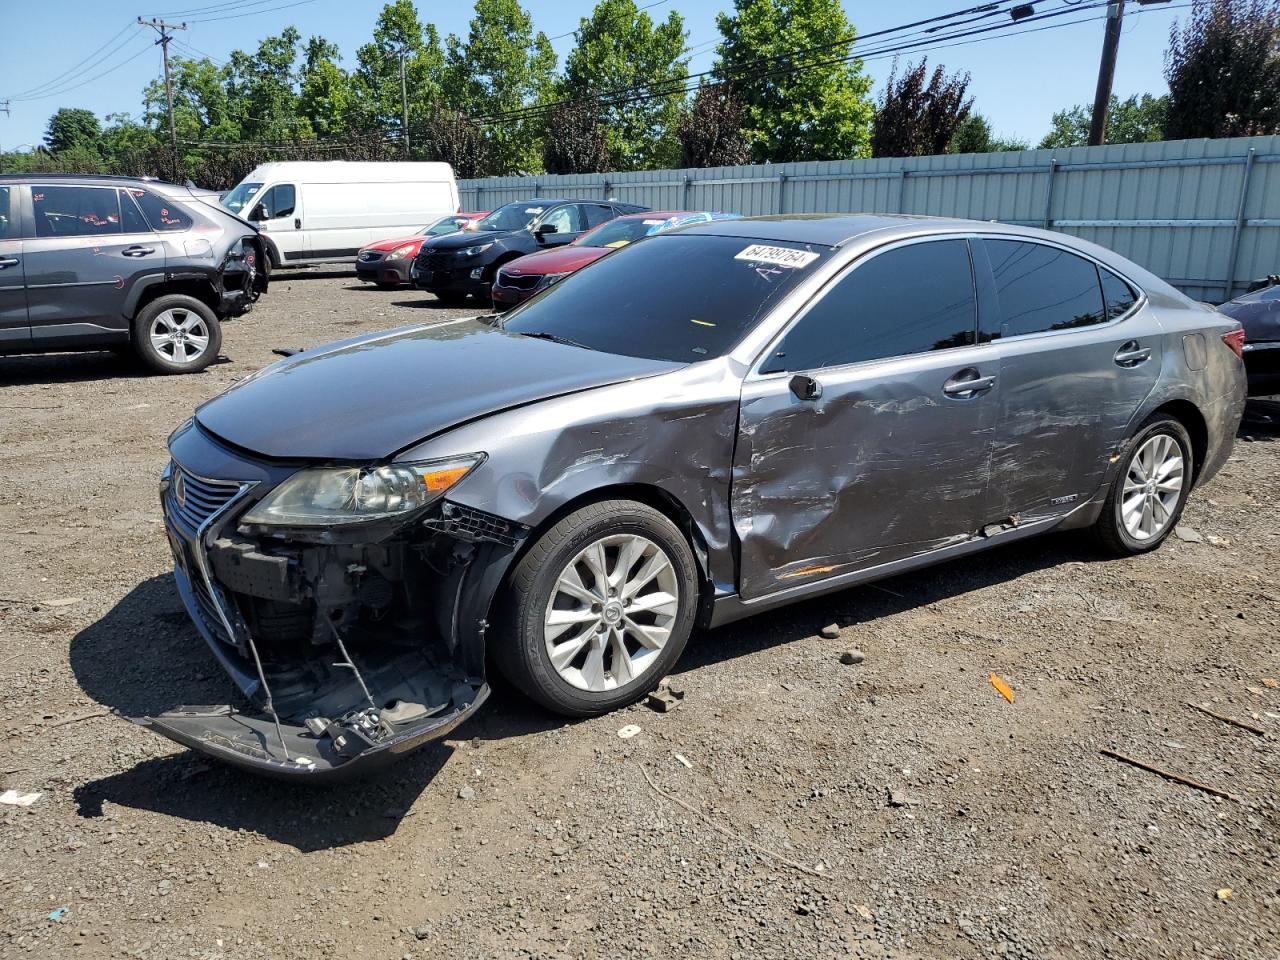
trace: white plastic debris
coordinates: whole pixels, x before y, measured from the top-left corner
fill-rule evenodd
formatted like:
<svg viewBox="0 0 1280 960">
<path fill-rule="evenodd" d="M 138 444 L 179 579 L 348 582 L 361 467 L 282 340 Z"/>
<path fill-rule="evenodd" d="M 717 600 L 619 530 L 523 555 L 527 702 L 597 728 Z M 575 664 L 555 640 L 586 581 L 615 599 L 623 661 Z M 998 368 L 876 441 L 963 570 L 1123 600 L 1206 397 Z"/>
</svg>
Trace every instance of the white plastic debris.
<svg viewBox="0 0 1280 960">
<path fill-rule="evenodd" d="M 693 764 L 685 757 L 679 753 L 674 753 L 675 759 L 684 766 L 689 769 L 693 769 Z"/>
<path fill-rule="evenodd" d="M 19 806 L 31 806 L 40 798 L 42 794 L 38 792 L 19 794 L 15 789 L 9 789 L 0 795 L 0 804 Z"/>
<path fill-rule="evenodd" d="M 622 739 L 629 739 L 635 736 L 641 732 L 641 727 L 634 724 L 628 724 L 619 729 L 617 735 Z"/>
</svg>

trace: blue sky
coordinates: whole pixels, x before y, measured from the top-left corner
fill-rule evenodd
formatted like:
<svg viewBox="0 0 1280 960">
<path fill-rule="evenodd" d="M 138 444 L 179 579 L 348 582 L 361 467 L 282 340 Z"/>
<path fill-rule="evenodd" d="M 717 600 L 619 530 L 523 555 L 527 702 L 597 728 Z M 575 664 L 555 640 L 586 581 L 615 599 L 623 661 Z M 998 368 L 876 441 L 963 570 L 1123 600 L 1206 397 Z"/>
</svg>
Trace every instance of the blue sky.
<svg viewBox="0 0 1280 960">
<path fill-rule="evenodd" d="M 162 72 L 152 30 L 128 25 L 140 14 L 193 21 L 180 40 L 222 61 L 233 48 L 254 49 L 259 38 L 293 24 L 305 35 L 320 34 L 339 44 L 349 66 L 356 48 L 368 40 L 381 0 L 43 0 L 39 3 L 8 1 L 4 13 L 7 52 L 0 61 L 0 101 L 49 82 L 90 56 L 98 57 L 53 90 L 75 87 L 55 95 L 13 102 L 11 115 L 0 114 L 0 150 L 39 143 L 49 115 L 60 106 L 88 108 L 102 117 L 115 112 L 139 114 L 143 87 Z M 1092 102 L 1104 25 L 1098 9 L 1086 9 L 1046 22 L 1087 21 L 1071 26 L 929 51 L 930 62 L 970 72 L 977 110 L 989 116 L 997 133 L 1037 141 L 1047 130 L 1051 113 L 1068 105 Z M 1142 8 L 1130 2 L 1115 81 L 1117 95 L 1166 92 L 1161 69 L 1171 21 L 1186 16 L 1186 0 L 1175 0 L 1170 5 Z M 850 19 L 862 34 L 974 6 L 979 0 L 843 0 Z M 714 57 L 715 13 L 732 7 L 732 0 L 639 0 L 656 17 L 677 9 L 685 18 L 693 55 L 690 71 L 707 70 Z M 539 27 L 550 36 L 568 34 L 594 5 L 593 0 L 522 0 Z M 435 22 L 441 34 L 465 32 L 472 10 L 471 2 L 440 3 L 417 0 L 421 17 Z M 1037 0 L 1037 14 L 1077 4 L 1086 8 L 1095 0 Z M 890 70 L 892 59 L 873 59 L 865 65 L 880 87 Z M 562 58 L 573 42 L 570 35 L 552 41 Z"/>
</svg>

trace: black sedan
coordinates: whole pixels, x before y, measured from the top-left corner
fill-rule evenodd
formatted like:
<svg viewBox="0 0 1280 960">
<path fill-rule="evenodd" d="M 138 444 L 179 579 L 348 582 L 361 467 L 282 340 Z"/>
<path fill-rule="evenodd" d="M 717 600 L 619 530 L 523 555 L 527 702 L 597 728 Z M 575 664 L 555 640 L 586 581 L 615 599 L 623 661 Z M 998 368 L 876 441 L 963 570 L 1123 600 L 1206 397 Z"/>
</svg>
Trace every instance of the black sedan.
<svg viewBox="0 0 1280 960">
<path fill-rule="evenodd" d="M 1245 343 L 1243 348 L 1250 396 L 1267 396 L 1280 394 L 1280 276 L 1271 276 L 1254 284 L 1251 291 L 1219 307 L 1219 311 L 1240 322 L 1244 330 Z"/>
<path fill-rule="evenodd" d="M 643 212 L 649 208 L 632 204 L 576 199 L 555 199 L 536 198 L 507 204 L 495 210 L 466 232 L 438 238 L 423 244 L 411 270 L 411 276 L 415 286 L 433 293 L 445 303 L 459 303 L 472 294 L 487 299 L 497 271 L 502 265 L 521 256 L 572 242 L 585 232 L 620 215 Z"/>
</svg>

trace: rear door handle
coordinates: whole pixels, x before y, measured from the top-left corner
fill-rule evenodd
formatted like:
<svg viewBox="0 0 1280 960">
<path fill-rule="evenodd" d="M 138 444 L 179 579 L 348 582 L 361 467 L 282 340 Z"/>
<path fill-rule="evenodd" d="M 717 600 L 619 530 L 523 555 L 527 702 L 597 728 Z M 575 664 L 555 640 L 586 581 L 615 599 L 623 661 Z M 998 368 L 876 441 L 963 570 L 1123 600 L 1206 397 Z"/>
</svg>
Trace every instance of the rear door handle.
<svg viewBox="0 0 1280 960">
<path fill-rule="evenodd" d="M 1136 340 L 1124 343 L 1114 356 L 1114 362 L 1119 366 L 1127 368 L 1136 367 L 1150 358 L 1152 352 L 1150 348 L 1142 348 Z"/>
<path fill-rule="evenodd" d="M 996 379 L 995 375 L 982 376 L 976 368 L 966 368 L 958 372 L 943 385 L 943 393 L 949 397 L 960 399 L 968 399 L 989 390 L 995 385 Z"/>
<path fill-rule="evenodd" d="M 16 258 L 2 258 L 0 261 L 0 269 L 3 269 L 12 266 L 18 265 L 20 261 Z"/>
<path fill-rule="evenodd" d="M 135 245 L 126 248 L 122 251 L 123 255 L 131 257 L 140 257 L 149 255 L 155 253 L 155 247 L 146 247 Z"/>
</svg>

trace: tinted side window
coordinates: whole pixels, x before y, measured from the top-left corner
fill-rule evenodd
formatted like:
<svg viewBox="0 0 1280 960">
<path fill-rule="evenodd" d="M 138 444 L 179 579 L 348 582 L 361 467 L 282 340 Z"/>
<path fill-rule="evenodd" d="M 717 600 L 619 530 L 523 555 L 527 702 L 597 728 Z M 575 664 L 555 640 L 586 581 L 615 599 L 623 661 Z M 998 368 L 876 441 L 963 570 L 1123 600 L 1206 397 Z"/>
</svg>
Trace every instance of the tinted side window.
<svg viewBox="0 0 1280 960">
<path fill-rule="evenodd" d="M 998 330 L 983 332 L 994 338 L 1082 327 L 1104 322 L 1105 316 L 1097 270 L 1092 262 L 1058 248 L 1042 244 L 1017 241 L 985 240 L 985 245 L 990 259 L 1003 322 Z"/>
<path fill-rule="evenodd" d="M 1108 320 L 1114 319 L 1121 316 L 1129 311 L 1137 301 L 1137 294 L 1125 281 L 1105 268 L 1098 268 L 1101 279 L 1103 296 Z"/>
<path fill-rule="evenodd" d="M 114 188 L 36 185 L 31 187 L 35 218 L 37 237 L 80 236 L 94 236 L 122 233 L 118 194 Z"/>
<path fill-rule="evenodd" d="M 762 372 L 797 371 L 913 354 L 971 344 L 976 341 L 976 301 L 967 241 L 943 240 L 912 244 L 877 255 L 857 264 L 822 295 L 785 337 L 774 356 L 762 368 Z"/>
<path fill-rule="evenodd" d="M 264 212 L 262 219 L 270 219 L 289 216 L 293 215 L 296 205 L 296 187 L 291 184 L 280 184 L 267 191 L 260 202 Z"/>
<path fill-rule="evenodd" d="M 17 231 L 16 216 L 16 211 L 12 211 L 10 196 L 10 188 L 6 186 L 0 186 L 0 240 L 16 235 Z"/>
<path fill-rule="evenodd" d="M 120 204 L 122 225 L 124 233 L 144 233 L 151 232 L 151 229 L 134 201 L 135 197 L 144 191 L 130 189 L 120 191 Z"/>
<path fill-rule="evenodd" d="M 130 191 L 138 203 L 153 229 L 157 231 L 180 231 L 189 229 L 192 225 L 192 220 L 185 212 L 168 200 L 144 190 L 136 189 Z"/>
<path fill-rule="evenodd" d="M 614 218 L 615 212 L 612 207 L 604 204 L 585 204 L 583 208 L 585 219 L 585 229 L 591 229 Z"/>
<path fill-rule="evenodd" d="M 578 220 L 578 205 L 571 204 L 556 208 L 544 216 L 540 223 L 544 225 L 552 225 L 556 227 L 556 232 L 561 234 L 579 231 Z"/>
</svg>

